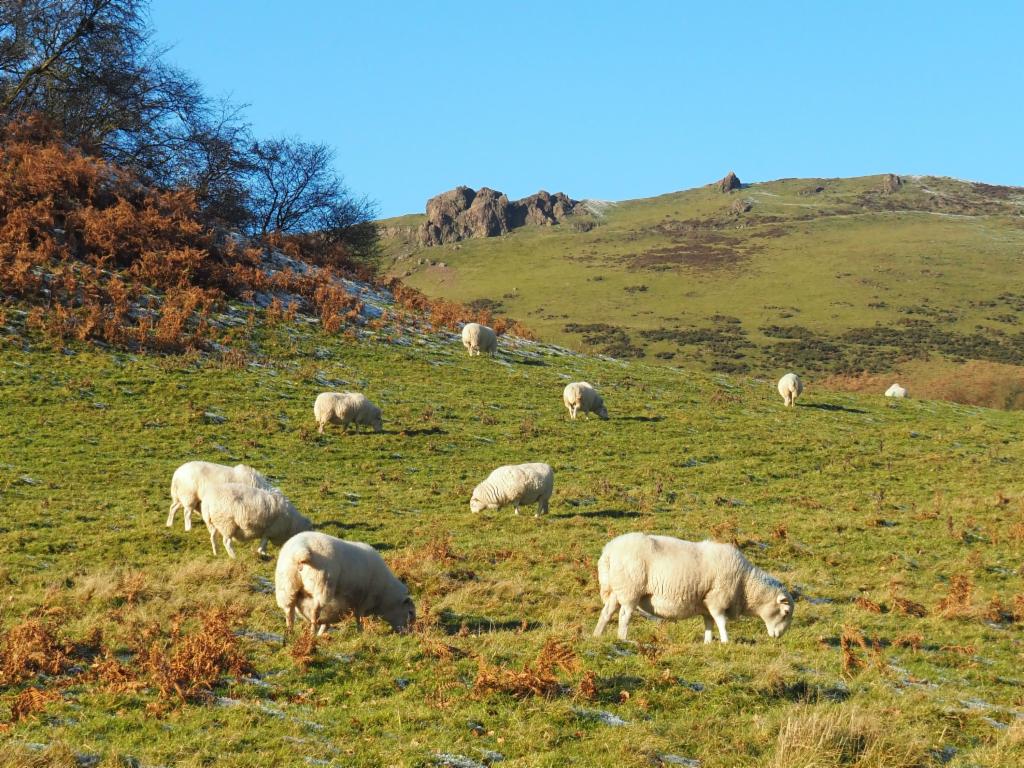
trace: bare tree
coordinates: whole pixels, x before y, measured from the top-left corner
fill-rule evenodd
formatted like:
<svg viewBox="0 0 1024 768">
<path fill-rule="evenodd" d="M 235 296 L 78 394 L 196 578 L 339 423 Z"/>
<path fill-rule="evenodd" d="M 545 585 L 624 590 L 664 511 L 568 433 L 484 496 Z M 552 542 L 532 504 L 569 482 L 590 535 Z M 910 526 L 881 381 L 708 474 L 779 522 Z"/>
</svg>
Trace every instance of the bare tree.
<svg viewBox="0 0 1024 768">
<path fill-rule="evenodd" d="M 376 207 L 367 199 L 353 196 L 334 169 L 334 151 L 326 145 L 279 138 L 252 144 L 250 155 L 252 164 L 250 190 L 251 229 L 254 234 L 322 232 L 330 241 L 343 243 L 358 251 L 369 251 L 376 242 L 376 229 L 372 223 Z"/>
</svg>

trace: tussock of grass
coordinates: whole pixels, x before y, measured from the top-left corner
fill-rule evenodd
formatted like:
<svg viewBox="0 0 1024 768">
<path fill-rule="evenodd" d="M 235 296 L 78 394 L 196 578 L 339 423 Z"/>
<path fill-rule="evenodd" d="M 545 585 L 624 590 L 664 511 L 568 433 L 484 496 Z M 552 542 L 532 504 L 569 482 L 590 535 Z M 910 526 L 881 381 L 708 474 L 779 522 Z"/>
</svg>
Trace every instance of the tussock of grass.
<svg viewBox="0 0 1024 768">
<path fill-rule="evenodd" d="M 916 734 L 908 738 L 905 733 L 895 737 L 886 712 L 836 707 L 808 713 L 797 713 L 788 718 L 779 732 L 770 768 L 830 768 L 834 766 L 854 766 L 858 768 L 919 768 L 928 764 L 926 750 Z"/>
</svg>

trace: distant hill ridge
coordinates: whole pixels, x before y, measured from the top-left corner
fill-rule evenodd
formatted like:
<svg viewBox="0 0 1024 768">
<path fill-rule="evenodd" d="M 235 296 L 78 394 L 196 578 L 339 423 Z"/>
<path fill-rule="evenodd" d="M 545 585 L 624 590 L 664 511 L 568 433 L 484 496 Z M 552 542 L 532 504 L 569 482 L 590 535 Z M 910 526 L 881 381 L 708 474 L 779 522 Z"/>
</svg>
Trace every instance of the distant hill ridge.
<svg viewBox="0 0 1024 768">
<path fill-rule="evenodd" d="M 489 211 L 491 193 L 469 200 L 452 219 L 451 237 L 423 237 L 435 224 L 441 201 L 434 197 L 427 212 L 381 221 L 386 270 L 426 293 L 519 317 L 546 340 L 587 351 L 732 373 L 774 376 L 793 368 L 810 377 L 828 377 L 833 386 L 860 386 L 878 376 L 904 382 L 899 372 L 912 368 L 929 390 L 955 400 L 1003 406 L 1024 405 L 1024 288 L 1024 188 L 931 176 L 884 174 L 853 178 L 794 178 L 746 184 L 732 171 L 717 182 L 656 197 L 596 205 L 584 200 L 561 208 L 541 226 L 480 226 L 463 232 L 468 210 Z M 982 397 L 959 383 L 960 366 L 972 361 L 968 381 L 977 381 L 980 371 L 993 378 Z"/>
</svg>

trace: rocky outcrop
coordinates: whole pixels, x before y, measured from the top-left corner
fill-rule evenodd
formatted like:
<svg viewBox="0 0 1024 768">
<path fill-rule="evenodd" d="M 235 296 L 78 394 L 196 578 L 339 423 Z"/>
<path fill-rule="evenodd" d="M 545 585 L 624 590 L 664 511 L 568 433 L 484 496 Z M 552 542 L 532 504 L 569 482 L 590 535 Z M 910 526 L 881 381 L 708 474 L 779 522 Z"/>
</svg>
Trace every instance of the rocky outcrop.
<svg viewBox="0 0 1024 768">
<path fill-rule="evenodd" d="M 542 226 L 557 224 L 573 212 L 578 203 L 562 193 L 549 194 L 546 190 L 517 201 L 510 201 L 503 193 L 484 187 L 477 191 L 465 186 L 461 186 L 431 198 L 426 205 L 427 220 L 418 230 L 418 240 L 425 245 L 435 245 L 473 238 L 498 236 L 518 227 L 531 225 Z"/>
<path fill-rule="evenodd" d="M 720 192 L 726 193 L 738 189 L 742 187 L 740 180 L 734 172 L 730 171 L 727 175 L 714 184 Z"/>
<path fill-rule="evenodd" d="M 889 173 L 884 175 L 882 183 L 882 191 L 886 193 L 892 193 L 897 191 L 903 184 L 902 179 L 897 175 Z"/>
</svg>

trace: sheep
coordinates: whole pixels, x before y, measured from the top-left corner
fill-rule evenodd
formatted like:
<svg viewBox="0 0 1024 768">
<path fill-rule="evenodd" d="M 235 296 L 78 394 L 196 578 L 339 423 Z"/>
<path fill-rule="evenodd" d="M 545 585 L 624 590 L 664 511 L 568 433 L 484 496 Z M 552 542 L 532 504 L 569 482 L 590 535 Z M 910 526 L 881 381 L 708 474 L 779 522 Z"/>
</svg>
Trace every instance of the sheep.
<svg viewBox="0 0 1024 768">
<path fill-rule="evenodd" d="M 261 538 L 258 554 L 266 557 L 268 540 L 279 547 L 296 534 L 313 529 L 311 522 L 299 513 L 287 498 L 278 489 L 266 490 L 254 488 L 238 483 L 226 483 L 208 487 L 202 508 L 202 515 L 208 529 L 213 553 L 217 555 L 216 536 L 220 532 L 226 552 L 233 560 L 236 556 L 233 547 L 233 541 Z"/>
<path fill-rule="evenodd" d="M 669 537 L 635 532 L 616 537 L 604 547 L 598 563 L 600 591 L 604 606 L 594 632 L 595 637 L 600 636 L 614 613 L 618 610 L 618 638 L 625 641 L 630 619 L 635 609 L 651 617 L 675 619 L 703 616 L 705 628 L 704 643 L 712 643 L 712 628 L 716 624 L 721 642 L 727 643 L 726 619 L 748 614 L 762 617 L 771 638 L 781 637 L 789 627 L 793 616 L 793 600 L 781 583 L 749 562 L 735 546 L 709 541 L 696 543 Z"/>
<path fill-rule="evenodd" d="M 350 611 L 354 615 L 357 631 L 362 629 L 361 617 L 372 615 L 381 617 L 397 632 L 405 631 L 416 619 L 415 607 L 407 587 L 395 577 L 377 551 L 366 543 L 342 540 L 320 532 L 304 532 L 293 537 L 280 549 L 275 574 L 275 595 L 277 604 L 284 611 L 288 630 L 292 629 L 296 611 L 309 622 L 311 634 L 319 635 Z"/>
<path fill-rule="evenodd" d="M 886 390 L 885 395 L 886 397 L 901 398 L 907 398 L 908 390 L 897 383 L 895 383 Z"/>
<path fill-rule="evenodd" d="M 382 431 L 382 413 L 380 408 L 375 405 L 363 394 L 351 392 L 325 392 L 318 395 L 314 405 L 314 414 L 318 427 L 318 433 L 323 434 L 325 426 L 330 423 L 341 424 L 347 433 L 350 424 L 372 427 L 378 433 Z"/>
<path fill-rule="evenodd" d="M 471 512 L 479 512 L 485 509 L 497 509 L 510 504 L 514 505 L 516 515 L 519 515 L 520 506 L 536 502 L 538 506 L 537 516 L 548 513 L 550 499 L 553 491 L 554 475 L 552 468 L 546 463 L 525 463 L 525 464 L 501 466 L 491 472 L 489 476 L 474 489 L 470 503 Z"/>
<path fill-rule="evenodd" d="M 786 407 L 794 406 L 797 399 L 802 393 L 803 387 L 801 380 L 796 374 L 791 372 L 784 375 L 778 382 L 778 392 L 783 398 Z"/>
<path fill-rule="evenodd" d="M 474 322 L 465 324 L 462 330 L 462 343 L 471 356 L 478 356 L 483 352 L 493 355 L 497 353 L 497 336 L 494 330 L 487 326 Z"/>
<path fill-rule="evenodd" d="M 177 468 L 172 477 L 170 493 L 172 500 L 166 525 L 171 528 L 176 509 L 183 508 L 184 529 L 190 532 L 192 525 L 192 512 L 201 510 L 201 504 L 206 488 L 213 484 L 232 483 L 239 483 L 253 487 L 268 490 L 272 487 L 265 477 L 250 466 L 239 464 L 233 467 L 202 461 L 190 461 Z"/>
<path fill-rule="evenodd" d="M 589 413 L 595 413 L 603 420 L 608 420 L 608 413 L 600 394 L 588 382 L 574 382 L 565 386 L 563 393 L 563 403 L 569 411 L 570 418 L 575 420 L 578 413 L 584 412 L 589 420 Z"/>
</svg>

